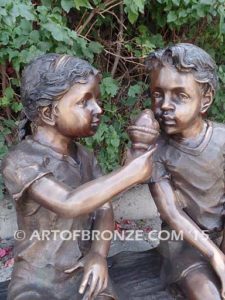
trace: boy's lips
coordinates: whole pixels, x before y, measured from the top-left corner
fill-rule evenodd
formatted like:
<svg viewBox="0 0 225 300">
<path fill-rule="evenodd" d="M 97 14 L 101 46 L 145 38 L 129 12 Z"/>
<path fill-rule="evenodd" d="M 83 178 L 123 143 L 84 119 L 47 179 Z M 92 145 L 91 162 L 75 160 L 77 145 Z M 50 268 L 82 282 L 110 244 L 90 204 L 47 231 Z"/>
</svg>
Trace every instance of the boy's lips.
<svg viewBox="0 0 225 300">
<path fill-rule="evenodd" d="M 169 126 L 177 124 L 176 123 L 175 118 L 171 116 L 167 115 L 163 115 L 160 117 L 160 121 L 165 125 L 169 125 Z"/>
</svg>

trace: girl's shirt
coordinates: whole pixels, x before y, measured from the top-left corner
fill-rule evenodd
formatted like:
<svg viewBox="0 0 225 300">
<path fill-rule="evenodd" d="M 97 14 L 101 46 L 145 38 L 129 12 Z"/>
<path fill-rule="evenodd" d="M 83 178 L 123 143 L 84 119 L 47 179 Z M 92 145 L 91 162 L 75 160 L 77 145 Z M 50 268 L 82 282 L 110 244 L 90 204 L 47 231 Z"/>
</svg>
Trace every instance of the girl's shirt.
<svg viewBox="0 0 225 300">
<path fill-rule="evenodd" d="M 60 270 L 64 270 L 74 265 L 80 257 L 84 255 L 84 251 L 89 251 L 90 243 L 86 234 L 86 240 L 81 241 L 82 231 L 90 232 L 95 214 L 84 215 L 71 219 L 62 217 L 42 206 L 33 199 L 28 196 L 27 190 L 32 183 L 43 176 L 53 175 L 58 181 L 67 185 L 72 190 L 89 181 L 101 176 L 101 171 L 95 159 L 93 154 L 89 153 L 84 147 L 75 142 L 71 147 L 71 156 L 66 156 L 54 151 L 50 148 L 39 143 L 28 137 L 23 141 L 12 149 L 2 163 L 2 170 L 5 183 L 8 191 L 13 198 L 15 202 L 17 214 L 18 228 L 24 231 L 24 239 L 16 241 L 15 250 L 15 259 L 24 260 L 37 267 L 43 267 L 51 265 Z"/>
</svg>

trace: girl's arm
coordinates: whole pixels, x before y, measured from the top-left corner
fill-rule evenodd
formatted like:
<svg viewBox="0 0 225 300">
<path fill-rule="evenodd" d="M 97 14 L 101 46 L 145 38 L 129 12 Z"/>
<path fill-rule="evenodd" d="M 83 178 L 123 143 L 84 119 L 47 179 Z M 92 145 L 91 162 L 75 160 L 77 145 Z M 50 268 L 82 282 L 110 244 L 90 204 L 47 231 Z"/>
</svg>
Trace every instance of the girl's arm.
<svg viewBox="0 0 225 300">
<path fill-rule="evenodd" d="M 30 197 L 43 206 L 64 217 L 71 218 L 85 214 L 91 213 L 115 196 L 126 189 L 146 180 L 151 176 L 152 166 L 152 153 L 156 150 L 154 148 L 131 162 L 127 165 L 116 171 L 82 185 L 74 190 L 71 190 L 71 188 L 55 179 L 52 175 L 47 175 L 42 177 L 36 181 L 28 188 L 27 192 L 29 193 Z"/>
</svg>

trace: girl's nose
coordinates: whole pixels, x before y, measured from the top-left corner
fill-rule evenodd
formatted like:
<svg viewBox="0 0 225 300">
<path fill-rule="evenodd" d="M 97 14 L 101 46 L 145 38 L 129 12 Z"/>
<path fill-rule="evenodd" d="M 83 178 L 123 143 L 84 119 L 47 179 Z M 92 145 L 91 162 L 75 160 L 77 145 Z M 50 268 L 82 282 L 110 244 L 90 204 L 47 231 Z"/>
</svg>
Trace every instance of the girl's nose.
<svg viewBox="0 0 225 300">
<path fill-rule="evenodd" d="M 103 111 L 100 105 L 95 101 L 93 101 L 93 106 L 92 110 L 94 114 L 102 114 L 103 112 Z"/>
</svg>

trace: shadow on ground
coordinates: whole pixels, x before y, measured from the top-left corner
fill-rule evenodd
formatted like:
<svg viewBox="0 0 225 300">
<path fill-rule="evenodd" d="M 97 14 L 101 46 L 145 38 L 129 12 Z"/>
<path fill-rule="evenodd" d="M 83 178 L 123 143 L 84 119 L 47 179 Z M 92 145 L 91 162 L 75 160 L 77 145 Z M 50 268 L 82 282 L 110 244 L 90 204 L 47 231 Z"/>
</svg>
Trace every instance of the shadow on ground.
<svg viewBox="0 0 225 300">
<path fill-rule="evenodd" d="M 160 279 L 160 256 L 156 249 L 143 252 L 122 252 L 114 256 L 109 259 L 109 272 L 112 279 L 116 288 L 120 300 L 175 300 L 185 300 L 185 299 L 176 288 L 172 288 L 169 290 L 164 287 Z"/>
</svg>

